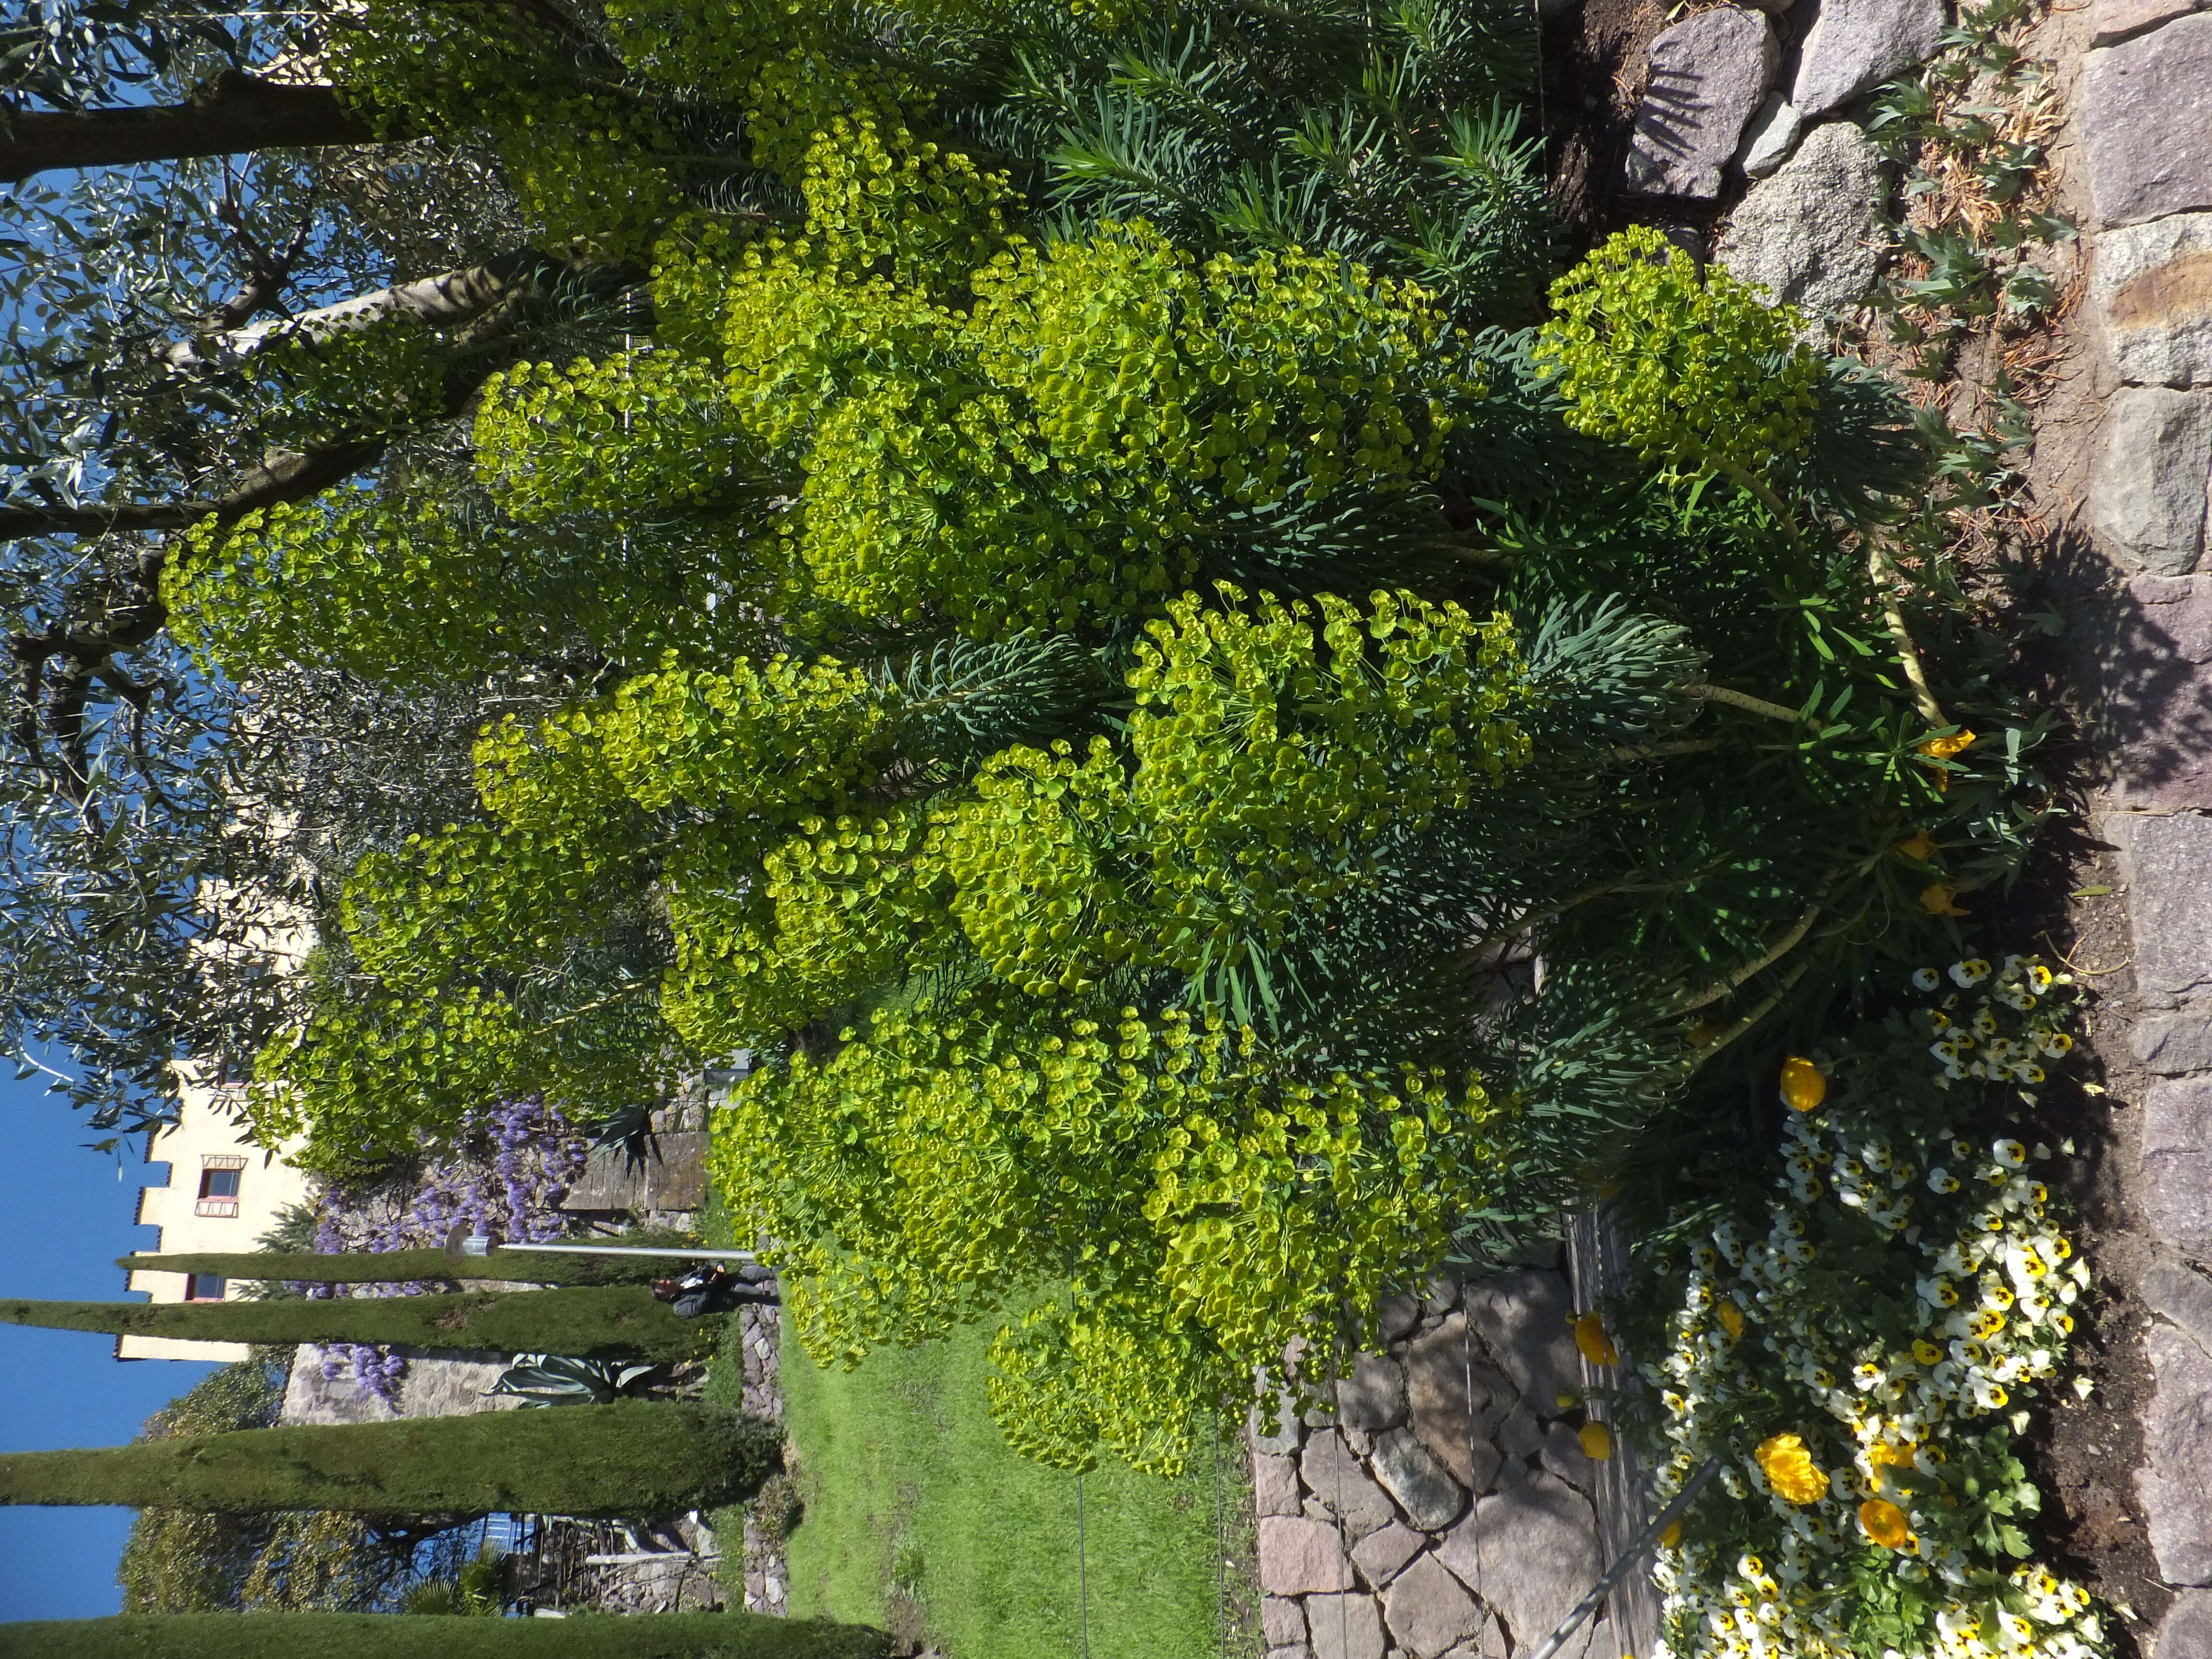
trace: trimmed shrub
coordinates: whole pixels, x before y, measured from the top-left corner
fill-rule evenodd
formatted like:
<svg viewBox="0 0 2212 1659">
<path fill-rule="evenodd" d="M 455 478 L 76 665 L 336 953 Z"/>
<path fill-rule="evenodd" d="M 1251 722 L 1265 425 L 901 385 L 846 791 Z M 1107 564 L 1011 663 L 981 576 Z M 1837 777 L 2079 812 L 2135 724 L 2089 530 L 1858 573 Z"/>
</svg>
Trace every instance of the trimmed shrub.
<svg viewBox="0 0 2212 1659">
<path fill-rule="evenodd" d="M 778 1464 L 781 1433 L 774 1425 L 714 1406 L 623 1401 L 602 1407 L 507 1412 L 345 1425 L 287 1426 L 149 1442 L 114 1448 L 0 1455 L 0 1504 L 100 1504 L 228 1512 L 317 1509 L 365 1513 L 473 1514 L 519 1511 L 614 1517 L 672 1514 L 749 1498 Z"/>
<path fill-rule="evenodd" d="M 682 1320 L 641 1286 L 599 1286 L 525 1291 L 482 1291 L 441 1295 L 169 1304 L 0 1300 L 0 1322 L 77 1330 L 274 1345 L 348 1342 L 436 1350 L 550 1352 L 574 1357 L 674 1360 L 701 1354 L 710 1342 L 696 1322 Z"/>
<path fill-rule="evenodd" d="M 0 1659 L 419 1659 L 433 1654 L 440 1659 L 880 1659 L 890 1650 L 886 1634 L 876 1629 L 732 1612 L 720 1614 L 672 1614 L 537 1620 L 312 1613 L 180 1614 L 0 1624 Z"/>
<path fill-rule="evenodd" d="M 419 1249 L 336 1253 L 294 1252 L 136 1254 L 116 1259 L 116 1266 L 129 1271 L 199 1273 L 246 1280 L 326 1283 L 432 1282 L 466 1279 L 568 1285 L 643 1284 L 674 1271 L 676 1258 L 631 1258 L 527 1253 L 501 1257 L 470 1258 L 459 1272 L 441 1249 Z M 592 1240 L 593 1244 L 664 1246 L 671 1242 L 665 1234 Z"/>
</svg>

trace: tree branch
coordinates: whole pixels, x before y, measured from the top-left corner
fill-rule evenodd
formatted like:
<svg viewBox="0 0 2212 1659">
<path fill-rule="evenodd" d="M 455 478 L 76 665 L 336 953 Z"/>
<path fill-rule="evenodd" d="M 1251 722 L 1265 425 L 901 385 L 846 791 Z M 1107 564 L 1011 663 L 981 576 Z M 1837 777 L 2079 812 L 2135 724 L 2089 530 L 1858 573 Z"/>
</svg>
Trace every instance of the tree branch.
<svg viewBox="0 0 2212 1659">
<path fill-rule="evenodd" d="M 505 300 L 551 283 L 567 268 L 536 249 L 523 248 L 484 262 L 374 291 L 294 316 L 170 343 L 155 350 L 155 361 L 173 372 L 232 367 L 272 344 L 295 339 L 315 340 L 365 328 L 389 318 L 407 317 L 434 327 L 452 327 L 476 319 Z"/>
<path fill-rule="evenodd" d="M 94 535 L 113 532 L 169 532 L 187 529 L 211 517 L 226 526 L 259 508 L 303 499 L 349 477 L 380 457 L 385 446 L 381 440 L 322 447 L 306 453 L 279 452 L 266 457 L 222 496 L 67 508 L 27 506 L 0 508 L 0 539 L 48 534 Z"/>
<path fill-rule="evenodd" d="M 199 86 L 182 105 L 65 112 L 25 112 L 15 116 L 13 136 L 0 143 L 0 183 L 16 183 L 42 172 L 185 159 L 268 149 L 364 144 L 377 142 L 380 135 L 343 107 L 332 86 L 282 84 L 232 68 Z"/>
</svg>

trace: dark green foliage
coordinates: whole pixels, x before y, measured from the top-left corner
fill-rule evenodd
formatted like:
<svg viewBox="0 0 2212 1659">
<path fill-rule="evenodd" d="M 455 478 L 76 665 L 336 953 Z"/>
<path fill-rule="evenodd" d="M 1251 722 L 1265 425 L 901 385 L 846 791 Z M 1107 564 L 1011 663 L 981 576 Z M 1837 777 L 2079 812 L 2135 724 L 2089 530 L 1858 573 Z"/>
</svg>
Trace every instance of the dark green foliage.
<svg viewBox="0 0 2212 1659">
<path fill-rule="evenodd" d="M 1108 25 L 1072 19 L 1062 4 L 1037 4 L 1011 27 L 995 19 L 987 36 L 916 30 L 908 60 L 921 76 L 957 74 L 945 111 L 1073 234 L 1107 221 L 1148 220 L 1188 247 L 1243 253 L 1299 246 L 1420 281 L 1463 323 L 1519 322 L 1531 317 L 1553 259 L 1539 138 L 1522 135 L 1519 100 L 1534 85 L 1539 59 L 1532 13 L 1508 0 L 1421 0 L 1379 9 L 1321 0 L 1267 7 L 1203 0 L 1170 9 L 1133 8 L 1127 21 Z"/>
<path fill-rule="evenodd" d="M 468 1515 L 516 1511 L 608 1516 L 667 1514 L 742 1499 L 755 1491 L 776 1465 L 781 1434 L 771 1425 L 720 1408 L 688 1404 L 627 1402 L 589 1409 L 501 1413 L 358 1425 L 266 1428 L 104 1449 L 20 1453 L 0 1457 L 0 1503 L 170 1507 L 214 1512 L 314 1509 L 372 1514 Z"/>
<path fill-rule="evenodd" d="M 426 1249 L 382 1252 L 329 1253 L 301 1252 L 140 1254 L 116 1259 L 125 1271 L 186 1273 L 218 1275 L 228 1279 L 345 1283 L 432 1283 L 458 1279 L 572 1285 L 641 1285 L 669 1274 L 675 1258 L 594 1256 L 526 1253 L 466 1259 L 458 1269 L 441 1250 Z M 634 1234 L 592 1240 L 595 1244 L 681 1249 L 682 1239 L 662 1234 Z"/>
<path fill-rule="evenodd" d="M 193 1340 L 289 1345 L 305 1342 L 349 1342 L 435 1350 L 553 1352 L 579 1357 L 677 1360 L 694 1354 L 702 1341 L 697 1322 L 684 1321 L 641 1286 L 603 1286 L 517 1291 L 481 1291 L 454 1294 L 157 1304 L 0 1300 L 0 1322 Z"/>
<path fill-rule="evenodd" d="M 0 1624 L 0 1659 L 880 1659 L 890 1650 L 886 1634 L 872 1629 L 733 1613 L 517 1620 L 341 1613 L 208 1613 Z"/>
</svg>

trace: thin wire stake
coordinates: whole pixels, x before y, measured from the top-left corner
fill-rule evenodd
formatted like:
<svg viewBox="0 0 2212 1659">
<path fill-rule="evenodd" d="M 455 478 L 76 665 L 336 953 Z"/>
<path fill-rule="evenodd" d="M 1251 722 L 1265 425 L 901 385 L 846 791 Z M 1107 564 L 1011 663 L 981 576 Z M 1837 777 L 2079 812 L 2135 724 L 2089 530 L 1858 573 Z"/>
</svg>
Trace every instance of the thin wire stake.
<svg viewBox="0 0 2212 1659">
<path fill-rule="evenodd" d="M 1079 1607 L 1080 1613 L 1081 1649 L 1083 1659 L 1090 1659 L 1088 1635 L 1087 1593 L 1087 1560 L 1085 1534 L 1085 1494 L 1082 1472 L 1079 1471 L 1077 1478 Z"/>
<path fill-rule="evenodd" d="M 1217 1616 L 1218 1650 L 1223 1659 L 1226 1659 L 1226 1601 L 1225 1514 L 1224 1504 L 1222 1469 L 1222 1419 L 1218 1407 L 1213 1423 L 1214 1499 L 1217 1537 Z"/>
<path fill-rule="evenodd" d="M 1720 1468 L 1720 1459 L 1712 1457 L 1695 1472 L 1679 1494 L 1623 1551 L 1594 1587 L 1546 1640 L 1529 1656 L 1529 1659 L 1552 1659 L 1568 1642 L 1580 1625 L 1602 1603 L 1607 1595 L 1658 1540 L 1662 1532 L 1682 1514 Z"/>
<path fill-rule="evenodd" d="M 1468 1434 L 1470 1477 L 1474 1474 L 1477 1463 L 1476 1412 L 1473 1398 L 1471 1348 L 1472 1345 L 1472 1322 L 1465 1305 L 1466 1297 L 1462 1289 L 1460 1315 L 1462 1322 L 1464 1406 L 1468 1413 Z M 1488 1604 L 1484 1590 L 1483 1553 L 1480 1544 L 1480 1533 L 1478 1528 L 1472 1534 L 1475 1541 L 1476 1595 L 1487 1611 Z M 1470 1492 L 1470 1518 L 1479 1514 L 1480 1492 Z"/>
</svg>

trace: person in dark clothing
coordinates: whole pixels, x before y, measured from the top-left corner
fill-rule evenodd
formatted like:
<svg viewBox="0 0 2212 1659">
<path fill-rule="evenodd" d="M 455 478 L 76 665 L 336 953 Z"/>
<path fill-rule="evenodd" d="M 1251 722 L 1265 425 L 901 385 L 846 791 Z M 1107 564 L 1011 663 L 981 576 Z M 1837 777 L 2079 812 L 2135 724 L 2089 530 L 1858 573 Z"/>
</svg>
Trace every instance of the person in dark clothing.
<svg viewBox="0 0 2212 1659">
<path fill-rule="evenodd" d="M 678 1318 L 690 1319 L 732 1311 L 744 1305 L 781 1305 L 772 1269 L 753 1263 L 744 1264 L 733 1274 L 718 1262 L 695 1267 L 679 1279 L 653 1280 L 650 1288 L 656 1299 L 669 1304 Z"/>
</svg>

